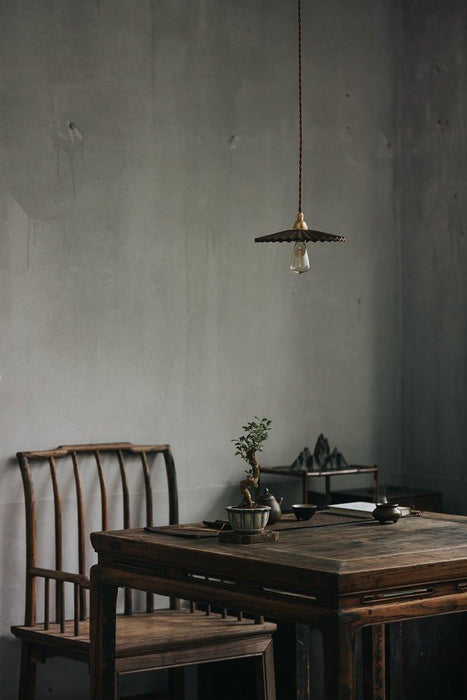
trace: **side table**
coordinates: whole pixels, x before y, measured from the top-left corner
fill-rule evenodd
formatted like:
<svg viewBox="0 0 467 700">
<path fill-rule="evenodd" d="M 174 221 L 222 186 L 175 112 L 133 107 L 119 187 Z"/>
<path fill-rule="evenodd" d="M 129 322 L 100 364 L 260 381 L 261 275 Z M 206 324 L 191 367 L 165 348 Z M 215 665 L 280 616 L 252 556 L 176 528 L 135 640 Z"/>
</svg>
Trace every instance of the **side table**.
<svg viewBox="0 0 467 700">
<path fill-rule="evenodd" d="M 379 501 L 380 494 L 379 475 L 378 466 L 349 465 L 348 467 L 340 469 L 331 469 L 313 470 L 307 471 L 299 469 L 294 469 L 289 466 L 285 466 L 261 467 L 261 473 L 279 476 L 297 478 L 301 479 L 302 491 L 302 503 L 308 503 L 309 480 L 315 478 L 325 478 L 325 495 L 327 503 L 332 500 L 331 483 L 331 477 L 336 476 L 366 474 L 372 473 L 374 476 L 374 492 L 375 502 Z"/>
</svg>

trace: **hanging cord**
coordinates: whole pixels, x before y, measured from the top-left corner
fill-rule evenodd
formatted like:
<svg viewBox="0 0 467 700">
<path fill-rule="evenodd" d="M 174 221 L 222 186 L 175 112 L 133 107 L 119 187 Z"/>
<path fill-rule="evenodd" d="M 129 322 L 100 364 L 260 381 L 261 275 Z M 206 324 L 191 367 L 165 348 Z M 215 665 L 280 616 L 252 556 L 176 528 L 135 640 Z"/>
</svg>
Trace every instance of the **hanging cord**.
<svg viewBox="0 0 467 700">
<path fill-rule="evenodd" d="M 302 213 L 302 184 L 303 162 L 303 113 L 302 90 L 302 37 L 301 14 L 301 0 L 298 0 L 298 96 L 299 118 L 299 158 L 298 191 L 298 212 Z"/>
</svg>

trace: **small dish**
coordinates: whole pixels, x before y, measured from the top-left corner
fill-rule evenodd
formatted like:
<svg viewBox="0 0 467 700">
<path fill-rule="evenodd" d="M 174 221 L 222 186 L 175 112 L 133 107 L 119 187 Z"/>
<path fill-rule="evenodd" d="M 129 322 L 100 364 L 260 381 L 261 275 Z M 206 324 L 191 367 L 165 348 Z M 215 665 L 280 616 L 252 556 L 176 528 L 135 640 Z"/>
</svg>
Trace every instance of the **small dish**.
<svg viewBox="0 0 467 700">
<path fill-rule="evenodd" d="M 313 504 L 295 504 L 291 506 L 297 520 L 301 520 L 305 521 L 311 519 L 315 513 L 317 509 L 317 505 Z"/>
</svg>

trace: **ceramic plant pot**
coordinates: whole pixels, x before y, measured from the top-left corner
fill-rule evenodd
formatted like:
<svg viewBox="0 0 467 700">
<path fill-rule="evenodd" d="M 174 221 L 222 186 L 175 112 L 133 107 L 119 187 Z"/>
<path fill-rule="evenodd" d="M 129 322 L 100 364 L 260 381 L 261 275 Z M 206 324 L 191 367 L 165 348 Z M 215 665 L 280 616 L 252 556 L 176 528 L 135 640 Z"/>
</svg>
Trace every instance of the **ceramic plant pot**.
<svg viewBox="0 0 467 700">
<path fill-rule="evenodd" d="M 259 506 L 251 509 L 232 506 L 226 507 L 230 525 L 235 532 L 252 534 L 261 532 L 265 527 L 268 521 L 269 515 L 271 508 L 268 506 Z"/>
</svg>

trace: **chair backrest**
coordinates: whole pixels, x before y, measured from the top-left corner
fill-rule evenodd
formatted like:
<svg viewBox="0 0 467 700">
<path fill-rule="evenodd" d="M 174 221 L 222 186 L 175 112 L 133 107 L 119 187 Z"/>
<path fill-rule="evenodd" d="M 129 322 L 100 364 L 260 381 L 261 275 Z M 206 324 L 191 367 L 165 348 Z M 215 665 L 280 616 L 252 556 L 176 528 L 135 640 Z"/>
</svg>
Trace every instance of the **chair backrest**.
<svg viewBox="0 0 467 700">
<path fill-rule="evenodd" d="M 130 492 L 127 479 L 127 470 L 135 468 L 135 462 L 141 466 L 144 485 L 145 515 L 146 525 L 153 525 L 154 511 L 151 471 L 161 463 L 153 458 L 160 454 L 163 458 L 168 488 L 169 524 L 178 524 L 178 498 L 174 460 L 169 445 L 134 445 L 130 443 L 111 443 L 107 444 L 63 445 L 54 450 L 18 452 L 17 457 L 23 480 L 26 514 L 26 583 L 25 626 L 36 625 L 37 591 L 36 580 L 44 579 L 44 628 L 49 629 L 50 612 L 49 605 L 51 579 L 55 585 L 55 622 L 59 624 L 61 632 L 65 631 L 65 606 L 64 583 L 73 584 L 74 626 L 77 635 L 80 621 L 86 619 L 86 599 L 89 580 L 86 558 L 86 547 L 89 540 L 89 532 L 86 528 L 84 500 L 80 467 L 84 463 L 88 469 L 91 459 L 97 470 L 98 492 L 100 496 L 101 530 L 109 530 L 109 506 L 104 465 L 118 469 L 122 492 L 122 528 L 129 528 L 131 524 Z M 38 567 L 37 515 L 32 472 L 45 464 L 53 493 L 53 510 L 54 568 Z M 77 529 L 72 533 L 77 543 L 77 573 L 63 571 L 63 556 L 64 542 L 62 520 L 62 501 L 59 475 L 66 463 L 72 470 L 76 500 Z M 132 611 L 132 600 L 131 591 L 125 590 L 124 612 L 129 615 Z M 150 613 L 154 608 L 152 594 L 147 594 L 146 609 Z"/>
</svg>

